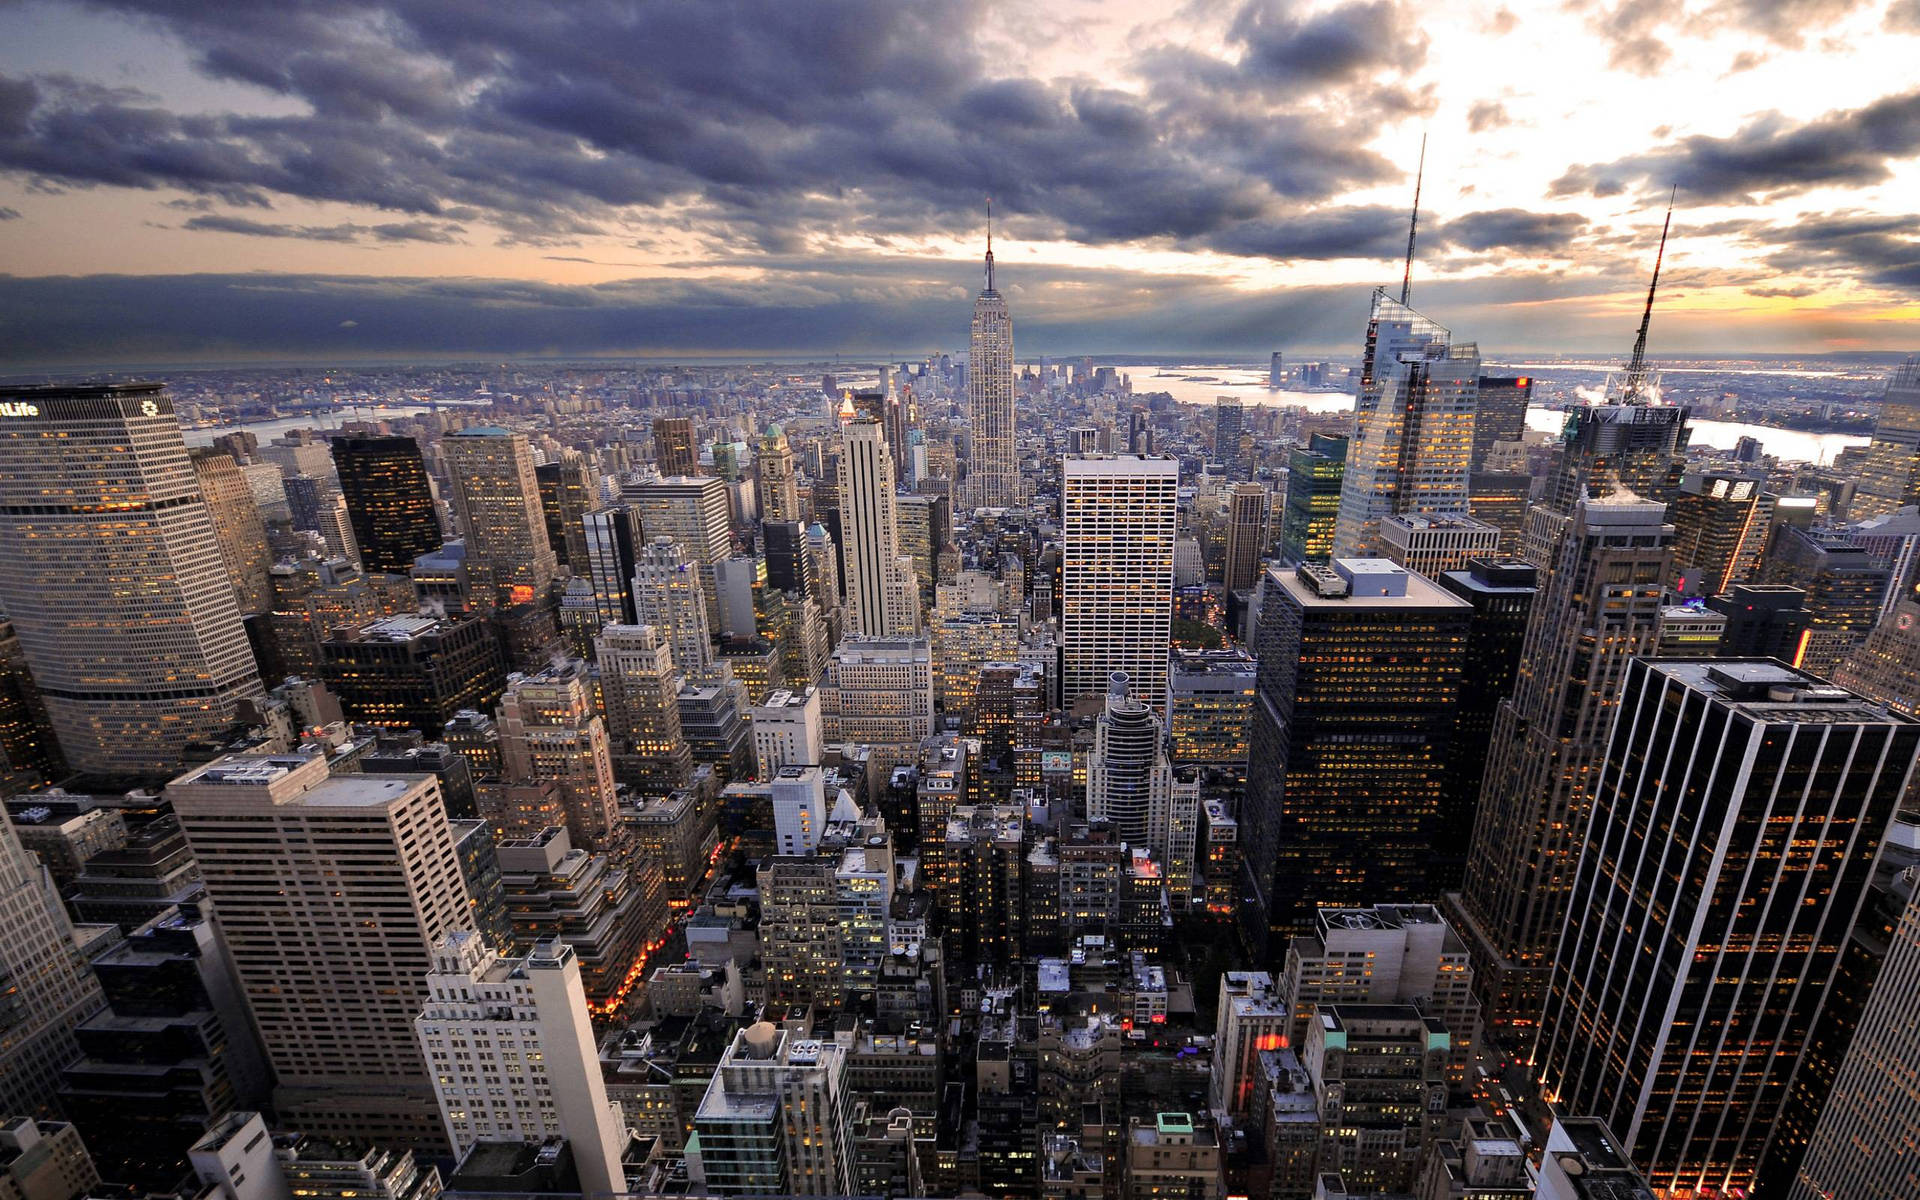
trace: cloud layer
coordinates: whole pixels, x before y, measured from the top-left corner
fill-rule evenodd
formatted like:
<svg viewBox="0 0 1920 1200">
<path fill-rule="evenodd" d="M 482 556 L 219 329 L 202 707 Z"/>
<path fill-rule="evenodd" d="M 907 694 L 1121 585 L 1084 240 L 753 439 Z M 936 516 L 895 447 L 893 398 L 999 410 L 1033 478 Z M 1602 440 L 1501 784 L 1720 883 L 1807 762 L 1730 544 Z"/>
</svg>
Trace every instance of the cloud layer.
<svg viewBox="0 0 1920 1200">
<path fill-rule="evenodd" d="M 943 239 L 976 227 L 987 195 L 1010 237 L 1053 255 L 1023 274 L 1022 336 L 1173 349 L 1338 344 L 1376 275 L 1400 276 L 1414 147 L 1423 131 L 1442 141 L 1443 187 L 1430 169 L 1416 276 L 1512 345 L 1575 344 L 1588 336 L 1568 316 L 1607 290 L 1638 291 L 1652 236 L 1632 212 L 1677 185 L 1684 214 L 1669 262 L 1677 285 L 1775 301 L 1837 294 L 1888 306 L 1920 276 L 1916 220 L 1827 196 L 1888 185 L 1920 155 L 1920 96 L 1907 79 L 1818 115 L 1751 108 L 1597 147 L 1569 138 L 1527 158 L 1527 187 L 1502 186 L 1502 138 L 1551 136 L 1560 102 L 1552 77 L 1592 56 L 1615 76 L 1669 77 L 1708 45 L 1719 55 L 1701 79 L 1751 79 L 1852 21 L 1893 39 L 1920 32 L 1920 0 L 1897 0 L 1879 13 L 1863 0 L 1573 0 L 1549 14 L 1473 9 L 1477 55 L 1461 55 L 1452 26 L 1409 0 L 1191 0 L 1180 6 L 1071 0 L 726 0 L 475 5 L 468 0 L 38 0 L 39 7 L 126 29 L 182 62 L 188 85 L 95 73 L 56 56 L 0 77 L 0 223 L 33 230 L 44 196 L 142 197 L 144 228 L 174 240 L 160 270 L 204 260 L 211 274 L 0 279 L 0 354 L 16 361 L 195 353 L 583 353 L 632 349 L 790 350 L 945 343 L 970 274 L 928 256 Z M 1586 38 L 1556 63 L 1486 52 L 1550 19 Z M 475 280 L 511 256 L 530 278 L 648 277 L 572 288 L 525 280 Z M 1740 266 L 1716 271 L 1688 253 L 1691 238 L 1736 248 Z"/>
</svg>

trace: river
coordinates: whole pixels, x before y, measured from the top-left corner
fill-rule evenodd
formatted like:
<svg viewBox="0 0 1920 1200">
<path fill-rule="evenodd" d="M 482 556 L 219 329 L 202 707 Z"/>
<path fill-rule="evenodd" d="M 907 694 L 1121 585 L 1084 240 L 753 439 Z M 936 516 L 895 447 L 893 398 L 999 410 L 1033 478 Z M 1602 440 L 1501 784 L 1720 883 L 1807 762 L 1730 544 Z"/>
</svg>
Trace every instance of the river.
<svg viewBox="0 0 1920 1200">
<path fill-rule="evenodd" d="M 1354 399 L 1348 394 L 1268 389 L 1264 368 L 1222 366 L 1161 367 L 1148 366 L 1129 369 L 1135 394 L 1166 391 L 1181 403 L 1211 405 L 1219 395 L 1232 396 L 1249 405 L 1299 406 L 1314 412 L 1350 411 Z M 1869 442 L 1866 435 L 1806 432 L 1735 422 L 1696 419 L 1688 421 L 1692 445 L 1732 450 L 1740 436 L 1754 437 L 1766 451 L 1784 461 L 1828 463 L 1844 448 Z M 1529 409 L 1527 423 L 1530 429 L 1557 434 L 1564 426 L 1565 414 L 1558 410 L 1536 407 Z M 1747 373 L 1822 375 L 1821 372 L 1752 372 Z"/>
<path fill-rule="evenodd" d="M 386 420 L 423 414 L 431 410 L 428 405 L 398 405 L 375 408 L 342 408 L 289 417 L 275 418 L 216 427 L 182 428 L 184 441 L 189 446 L 210 445 L 217 437 L 243 431 L 252 433 L 263 444 L 283 434 L 299 429 L 330 430 L 351 421 Z"/>
</svg>

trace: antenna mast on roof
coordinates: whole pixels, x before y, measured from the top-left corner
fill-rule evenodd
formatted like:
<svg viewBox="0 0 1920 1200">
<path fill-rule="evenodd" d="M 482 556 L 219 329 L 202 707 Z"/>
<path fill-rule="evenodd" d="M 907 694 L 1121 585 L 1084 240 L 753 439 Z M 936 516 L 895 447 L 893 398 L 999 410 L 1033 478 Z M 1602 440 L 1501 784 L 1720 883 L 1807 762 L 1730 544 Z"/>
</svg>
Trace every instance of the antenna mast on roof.
<svg viewBox="0 0 1920 1200">
<path fill-rule="evenodd" d="M 991 198 L 986 199 L 987 221 L 986 249 L 985 260 L 985 290 L 989 292 L 994 291 L 994 261 L 991 243 L 992 229 Z"/>
<path fill-rule="evenodd" d="M 1622 403 L 1633 404 L 1641 401 L 1648 373 L 1645 361 L 1646 344 L 1657 286 L 1664 255 L 1664 249 L 1670 229 L 1672 212 L 1677 190 L 1676 184 L 1670 194 L 1669 203 L 1642 320 L 1626 372 Z"/>
<path fill-rule="evenodd" d="M 1423 132 L 1422 142 L 1416 176 L 1416 188 L 1410 220 L 1405 270 L 1400 298 L 1402 306 L 1410 304 L 1411 276 L 1414 255 L 1418 216 L 1424 169 L 1424 155 L 1427 139 Z"/>
</svg>

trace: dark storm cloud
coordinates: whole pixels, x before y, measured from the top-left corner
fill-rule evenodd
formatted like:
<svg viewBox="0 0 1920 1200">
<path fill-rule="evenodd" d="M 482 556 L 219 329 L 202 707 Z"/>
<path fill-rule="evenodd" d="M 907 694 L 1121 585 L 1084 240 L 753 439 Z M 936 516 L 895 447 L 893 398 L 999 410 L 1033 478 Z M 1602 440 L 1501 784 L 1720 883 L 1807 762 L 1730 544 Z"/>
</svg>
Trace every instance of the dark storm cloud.
<svg viewBox="0 0 1920 1200">
<path fill-rule="evenodd" d="M 1552 195 L 1614 195 L 1635 184 L 1657 191 L 1677 183 L 1682 200 L 1698 204 L 1754 202 L 1757 197 L 1789 195 L 1825 185 L 1870 185 L 1890 178 L 1889 163 L 1920 155 L 1920 90 L 1883 98 L 1858 109 L 1833 112 L 1802 124 L 1792 124 L 1775 112 L 1758 118 L 1728 137 L 1691 136 L 1649 152 L 1608 163 L 1573 166 L 1551 185 Z"/>
<path fill-rule="evenodd" d="M 228 215 L 210 214 L 194 217 L 183 223 L 182 228 L 193 231 L 235 234 L 249 236 L 337 242 L 349 242 L 355 239 L 356 226 L 340 225 L 329 227 L 301 226 L 263 222 Z"/>
<path fill-rule="evenodd" d="M 1444 238 L 1447 243 L 1471 251 L 1506 249 L 1563 255 L 1570 250 L 1575 239 L 1587 231 L 1589 223 L 1584 217 L 1569 213 L 1535 212 L 1510 208 L 1469 213 L 1444 225 Z"/>
<path fill-rule="evenodd" d="M 953 349 L 968 303 L 952 262 L 891 258 L 841 263 L 829 270 L 769 260 L 764 276 L 746 280 L 636 279 L 587 287 L 519 281 L 251 274 L 0 278 L 0 360 L 20 364 L 204 361 L 252 357 L 331 358 L 727 353 Z M 1286 345 L 1328 347 L 1357 343 L 1367 308 L 1367 289 L 1348 286 L 1249 291 L 1206 277 L 1143 274 L 1103 269 L 1020 269 L 1009 283 L 1027 353 L 1097 353 L 1163 349 L 1169 352 L 1264 352 L 1278 336 Z M 1563 340 L 1566 302 L 1618 292 L 1630 278 L 1515 272 L 1486 280 L 1436 282 L 1419 288 L 1423 309 L 1445 314 L 1456 328 L 1474 328 L 1483 340 L 1538 347 Z M 1506 316 L 1502 306 L 1550 299 L 1562 302 Z"/>
<path fill-rule="evenodd" d="M 1408 168 L 1362 148 L 1381 124 L 1433 108 L 1433 93 L 1405 83 L 1426 58 L 1427 38 L 1394 0 L 1352 3 L 1305 17 L 1288 4 L 1253 0 L 1234 17 L 1224 57 L 1144 46 L 1140 93 L 1079 82 L 1011 78 L 978 44 L 981 7 L 966 0 L 742 0 L 634 5 L 606 0 L 535 6 L 474 5 L 463 0 L 311 0 L 296 6 L 178 0 L 93 0 L 179 37 L 206 73 L 302 102 L 300 114 L 178 113 L 140 96 L 0 77 L 0 168 L 50 186 L 176 189 L 246 207 L 269 207 L 276 197 L 342 202 L 437 221 L 488 220 L 525 244 L 557 245 L 669 203 L 712 244 L 784 252 L 819 230 L 910 236 L 973 226 L 989 193 L 1017 234 L 1095 243 L 1141 239 L 1260 241 L 1271 226 L 1354 187 L 1395 180 Z"/>
<path fill-rule="evenodd" d="M 418 242 L 453 244 L 464 231 L 460 226 L 422 221 L 386 223 L 371 226 L 348 223 L 326 226 L 299 225 L 265 222 L 230 215 L 208 214 L 190 218 L 180 227 L 191 231 L 225 233 L 261 237 L 344 243 L 358 242 L 369 237 L 378 242 Z"/>
<path fill-rule="evenodd" d="M 1891 215 L 1849 212 L 1823 215 L 1807 214 L 1797 221 L 1768 228 L 1756 235 L 1762 243 L 1781 247 L 1766 257 L 1769 265 L 1779 270 L 1860 278 L 1891 288 L 1920 288 L 1920 215 Z"/>
<path fill-rule="evenodd" d="M 1243 8 L 1231 27 L 1231 35 L 1246 48 L 1242 64 L 1252 78 L 1284 84 L 1344 81 L 1368 76 L 1384 68 L 1407 72 L 1424 64 L 1429 39 L 1397 4 L 1384 0 L 1368 3 L 1348 3 L 1301 19 L 1292 0 L 1256 0 Z"/>
</svg>

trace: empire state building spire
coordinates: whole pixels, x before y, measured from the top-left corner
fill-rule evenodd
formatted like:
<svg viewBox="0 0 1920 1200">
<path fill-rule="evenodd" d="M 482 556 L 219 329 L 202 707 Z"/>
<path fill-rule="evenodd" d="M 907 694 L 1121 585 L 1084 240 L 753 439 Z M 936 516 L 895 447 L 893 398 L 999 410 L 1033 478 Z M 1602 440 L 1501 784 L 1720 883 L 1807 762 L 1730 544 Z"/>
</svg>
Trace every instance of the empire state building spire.
<svg viewBox="0 0 1920 1200">
<path fill-rule="evenodd" d="M 991 198 L 986 201 L 987 215 L 985 266 L 985 293 L 995 293 L 994 268 L 994 260 L 992 248 L 992 219 Z"/>
<path fill-rule="evenodd" d="M 1018 503 L 1018 479 L 1014 423 L 1013 334 L 1006 301 L 996 289 L 991 238 L 991 205 L 989 200 L 987 248 L 984 261 L 985 287 L 975 302 L 966 377 L 971 431 L 968 479 L 969 493 L 976 507 L 1006 507 Z"/>
</svg>

